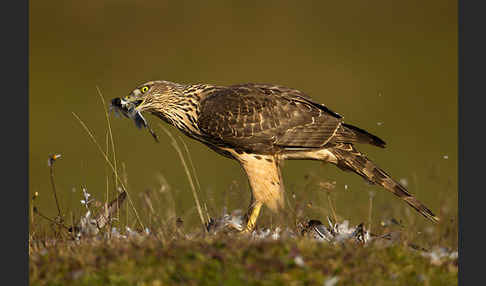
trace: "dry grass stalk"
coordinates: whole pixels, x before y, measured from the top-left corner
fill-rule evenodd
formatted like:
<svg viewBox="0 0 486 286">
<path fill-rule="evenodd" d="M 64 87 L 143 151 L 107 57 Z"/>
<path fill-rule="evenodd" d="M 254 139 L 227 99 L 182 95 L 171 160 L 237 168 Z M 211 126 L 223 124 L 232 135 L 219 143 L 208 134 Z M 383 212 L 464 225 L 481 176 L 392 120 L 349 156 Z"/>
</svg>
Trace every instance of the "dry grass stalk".
<svg viewBox="0 0 486 286">
<path fill-rule="evenodd" d="M 160 125 L 164 132 L 169 136 L 171 140 L 171 144 L 177 152 L 182 163 L 189 181 L 194 199 L 196 204 L 197 210 L 202 224 L 205 230 L 206 222 L 203 215 L 201 205 L 194 185 L 193 180 L 186 163 L 184 159 L 184 157 L 181 151 L 177 142 L 169 130 L 168 130 L 162 125 Z"/>
<path fill-rule="evenodd" d="M 43 214 L 34 206 L 33 209 L 34 214 L 36 214 L 45 219 L 53 224 L 66 229 L 70 229 L 69 228 L 60 222 L 57 221 L 52 219 L 47 216 Z"/>
<path fill-rule="evenodd" d="M 80 118 L 76 113 L 72 112 L 73 116 L 77 119 L 88 134 L 89 136 L 95 144 L 107 163 L 110 167 L 115 174 L 117 172 L 107 155 L 103 150 L 90 130 L 86 125 Z M 130 195 L 125 186 L 121 180 L 121 179 L 118 175 L 115 179 L 119 182 L 123 189 L 123 191 L 127 192 L 127 197 L 131 207 L 133 210 L 136 216 L 137 221 L 141 225 L 142 229 L 146 229 L 140 218 L 138 212 L 135 207 L 132 200 Z"/>
<path fill-rule="evenodd" d="M 183 145 L 187 155 L 189 162 L 191 166 L 192 171 L 194 175 L 194 178 L 196 182 L 196 184 L 200 192 L 201 192 L 201 189 L 197 174 L 194 166 L 192 158 L 186 143 L 185 142 L 179 134 L 178 136 Z"/>
<path fill-rule="evenodd" d="M 333 202 L 332 203 L 331 192 L 335 189 L 336 185 L 336 182 L 331 182 L 333 183 L 327 182 L 320 182 L 319 185 L 319 187 L 325 191 L 327 196 L 328 204 L 331 211 L 331 214 L 334 221 L 337 222 L 337 217 Z"/>
<path fill-rule="evenodd" d="M 113 136 L 111 128 L 111 124 L 109 118 L 108 110 L 103 96 L 98 86 L 96 86 L 99 95 L 103 105 L 104 110 L 108 128 L 108 132 L 110 136 L 111 145 L 113 154 L 113 160 L 115 179 L 115 189 L 117 189 L 118 185 L 118 179 L 117 166 L 116 153 L 114 143 Z"/>
<path fill-rule="evenodd" d="M 373 231 L 372 230 L 371 228 L 372 226 L 372 212 L 373 204 L 374 192 L 372 191 L 370 191 L 369 196 L 369 207 L 368 222 L 369 226 L 368 227 L 369 232 Z"/>
<path fill-rule="evenodd" d="M 202 194 L 202 190 L 200 185 L 197 173 L 193 163 L 192 157 L 187 146 L 187 145 L 180 135 L 178 135 L 179 139 L 182 143 L 186 152 L 189 162 L 190 165 L 192 170 L 199 194 Z M 206 203 L 203 201 L 204 206 L 204 210 L 207 218 L 206 218 L 205 222 L 208 222 L 210 218 L 210 217 Z"/>
<path fill-rule="evenodd" d="M 174 197 L 172 193 L 172 189 L 167 180 L 162 174 L 158 174 L 158 178 L 160 183 L 160 187 L 158 191 L 161 195 L 155 195 L 151 197 L 151 201 L 153 199 L 157 205 L 157 208 L 161 210 L 159 213 L 163 213 L 164 220 L 161 215 L 157 215 L 160 219 L 160 223 L 162 227 L 160 228 L 159 232 L 162 237 L 164 241 L 169 237 L 170 230 L 173 224 L 172 221 L 177 217 L 176 210 L 176 205 Z M 162 200 L 163 202 L 162 204 L 160 196 L 163 196 Z"/>
<path fill-rule="evenodd" d="M 106 189 L 105 204 L 107 204 L 109 199 L 109 179 L 107 167 L 105 166 L 106 179 Z M 106 153 L 109 154 L 109 149 L 108 144 L 109 139 L 108 138 L 108 133 L 107 131 L 105 135 L 106 149 Z"/>
<path fill-rule="evenodd" d="M 58 201 L 55 183 L 54 176 L 54 163 L 57 159 L 61 157 L 61 155 L 59 154 L 53 154 L 49 156 L 48 160 L 50 172 L 50 180 L 56 204 L 57 209 L 58 211 L 58 215 L 57 219 L 59 219 L 61 223 L 63 219 L 63 218 L 60 206 Z"/>
</svg>

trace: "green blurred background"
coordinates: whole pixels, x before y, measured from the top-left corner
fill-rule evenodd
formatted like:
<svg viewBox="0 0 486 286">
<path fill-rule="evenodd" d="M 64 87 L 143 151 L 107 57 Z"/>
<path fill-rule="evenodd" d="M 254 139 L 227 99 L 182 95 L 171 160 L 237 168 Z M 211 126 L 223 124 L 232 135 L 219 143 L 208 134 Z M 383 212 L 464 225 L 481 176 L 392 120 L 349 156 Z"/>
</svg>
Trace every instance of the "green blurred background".
<svg viewBox="0 0 486 286">
<path fill-rule="evenodd" d="M 81 186 L 85 186 L 94 197 L 104 201 L 108 176 L 112 190 L 113 180 L 104 159 L 72 113 L 76 113 L 88 126 L 104 148 L 108 123 L 96 87 L 100 88 L 105 100 L 126 95 L 144 81 L 160 79 L 183 83 L 206 83 L 226 85 L 248 82 L 272 83 L 300 89 L 343 116 L 348 123 L 358 125 L 387 141 L 387 149 L 358 146 L 396 179 L 406 179 L 411 192 L 437 213 L 455 218 L 457 213 L 457 1 L 144 1 L 120 0 L 59 1 L 30 1 L 30 30 L 29 179 L 30 193 L 39 192 L 38 207 L 52 217 L 57 213 L 51 192 L 47 155 L 59 152 L 63 157 L 55 165 L 56 182 L 63 209 L 80 214 Z M 190 189 L 182 164 L 156 118 L 147 118 L 161 139 L 158 145 L 145 130 L 138 130 L 130 120 L 110 116 L 119 166 L 125 164 L 129 189 L 137 207 L 142 208 L 137 193 L 160 187 L 159 174 L 163 175 L 175 191 L 176 211 L 192 224 L 198 222 Z M 391 212 L 406 212 L 407 205 L 375 186 L 369 186 L 357 175 L 342 172 L 333 166 L 307 161 L 290 161 L 285 164 L 283 172 L 288 194 L 295 193 L 297 199 L 325 209 L 307 208 L 306 215 L 323 219 L 327 211 L 326 194 L 308 185 L 317 183 L 305 177 L 336 181 L 335 201 L 338 214 L 356 224 L 367 219 L 369 191 L 375 191 L 373 219 L 380 220 Z M 202 188 L 201 199 L 209 203 L 215 217 L 225 201 L 229 208 L 246 208 L 249 201 L 249 189 L 245 176 L 237 163 L 222 157 L 197 142 L 184 138 L 192 155 Z M 416 222 L 422 224 L 426 221 L 417 216 Z M 264 219 L 268 219 L 268 211 L 264 211 Z"/>
</svg>

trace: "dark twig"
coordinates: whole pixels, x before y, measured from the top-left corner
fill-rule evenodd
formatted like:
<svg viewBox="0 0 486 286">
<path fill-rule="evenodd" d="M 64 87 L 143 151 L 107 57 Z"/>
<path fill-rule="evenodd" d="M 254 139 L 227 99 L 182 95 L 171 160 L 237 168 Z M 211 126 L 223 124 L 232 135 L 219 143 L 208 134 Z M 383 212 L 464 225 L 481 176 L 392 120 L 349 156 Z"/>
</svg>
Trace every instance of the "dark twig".
<svg viewBox="0 0 486 286">
<path fill-rule="evenodd" d="M 54 196 L 56 204 L 58 211 L 58 217 L 62 223 L 62 215 L 60 207 L 57 196 L 55 184 L 54 179 L 54 163 L 57 159 L 61 158 L 61 155 L 59 154 L 52 154 L 51 156 L 50 154 L 48 161 L 48 165 L 50 168 L 50 179 Z"/>
<path fill-rule="evenodd" d="M 66 226 L 62 223 L 54 220 L 41 213 L 37 208 L 37 207 L 34 206 L 33 208 L 33 212 L 36 214 L 52 223 L 53 223 L 66 229 L 67 230 L 69 230 L 69 227 Z"/>
</svg>

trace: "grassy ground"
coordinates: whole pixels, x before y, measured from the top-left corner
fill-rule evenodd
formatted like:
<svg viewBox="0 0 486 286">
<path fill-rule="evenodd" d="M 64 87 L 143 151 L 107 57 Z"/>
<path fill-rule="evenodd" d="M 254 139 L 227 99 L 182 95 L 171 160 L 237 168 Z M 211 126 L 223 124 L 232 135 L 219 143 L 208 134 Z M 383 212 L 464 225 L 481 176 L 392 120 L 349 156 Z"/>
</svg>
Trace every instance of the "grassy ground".
<svg viewBox="0 0 486 286">
<path fill-rule="evenodd" d="M 35 246 L 30 256 L 30 273 L 31 285 L 173 285 L 177 284 L 190 285 L 457 285 L 457 259 L 446 259 L 435 261 L 423 256 L 421 252 L 399 243 L 385 247 L 382 243 L 374 243 L 364 246 L 352 243 L 333 245 L 305 238 L 255 241 L 242 237 L 218 236 L 187 240 L 183 239 L 176 239 L 164 244 L 153 236 L 148 236 L 141 238 L 101 240 L 86 240 L 79 242 L 59 242 L 47 247 L 41 244 Z"/>
<path fill-rule="evenodd" d="M 389 217 L 402 217 L 406 221 L 400 222 L 393 219 L 379 222 L 374 221 L 372 230 L 375 235 L 393 234 L 386 239 L 376 238 L 363 245 L 353 240 L 331 243 L 301 235 L 301 227 L 309 218 L 305 213 L 308 206 L 298 201 L 289 203 L 291 215 L 277 222 L 265 215 L 259 221 L 259 227 L 268 226 L 274 230 L 276 226 L 286 226 L 294 233 L 293 237 L 281 235 L 279 239 L 266 238 L 260 239 L 231 232 L 220 232 L 209 234 L 202 230 L 195 206 L 180 217 L 176 215 L 174 197 L 167 182 L 162 180 L 160 190 L 148 190 L 132 198 L 136 205 L 131 205 L 128 199 L 118 202 L 115 195 L 106 212 L 103 204 L 85 192 L 79 216 L 65 215 L 71 210 L 66 210 L 59 217 L 49 218 L 35 207 L 35 194 L 31 202 L 31 219 L 29 243 L 29 276 L 31 285 L 326 285 L 457 285 L 458 260 L 457 255 L 457 215 L 452 212 L 441 212 L 441 224 L 434 225 L 422 219 L 414 212 L 388 213 Z M 90 213 L 90 218 L 97 218 L 107 213 L 114 219 L 95 229 L 96 236 L 84 235 L 77 239 L 67 230 L 74 225 L 80 226 L 81 219 Z M 332 202 L 332 190 L 327 195 L 329 211 L 328 215 L 341 224 L 344 220 Z M 204 219 L 210 215 L 206 210 L 201 210 Z M 109 230 L 113 227 L 120 231 L 113 235 Z M 143 222 L 143 227 L 138 221 L 135 209 Z M 326 189 L 333 190 L 332 184 L 325 184 Z M 325 221 L 323 213 L 317 217 Z M 366 229 L 370 221 L 364 219 Z M 127 226 L 138 231 L 125 230 Z M 54 176 L 51 176 L 55 193 Z M 51 159 L 51 171 L 55 161 Z"/>
</svg>

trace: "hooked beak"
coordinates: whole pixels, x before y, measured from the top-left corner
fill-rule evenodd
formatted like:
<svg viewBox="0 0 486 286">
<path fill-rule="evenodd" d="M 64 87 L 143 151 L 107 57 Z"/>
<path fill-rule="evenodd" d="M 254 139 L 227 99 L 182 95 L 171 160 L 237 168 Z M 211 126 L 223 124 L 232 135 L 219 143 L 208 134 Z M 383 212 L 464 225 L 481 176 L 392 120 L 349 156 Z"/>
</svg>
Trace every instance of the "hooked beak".
<svg viewBox="0 0 486 286">
<path fill-rule="evenodd" d="M 125 109 L 131 109 L 135 108 L 140 105 L 143 101 L 140 97 L 136 95 L 133 92 L 129 94 L 129 95 L 122 98 L 116 98 L 112 99 L 111 104 L 111 106 L 118 108 Z"/>
<path fill-rule="evenodd" d="M 142 105 L 143 100 L 133 94 L 133 93 L 128 96 L 121 98 L 115 98 L 111 100 L 110 109 L 109 107 L 110 112 L 115 110 L 115 114 L 122 114 L 126 117 L 134 120 L 137 127 L 139 128 L 147 126 L 146 120 L 142 117 L 140 110 L 136 109 L 141 103 Z"/>
<path fill-rule="evenodd" d="M 127 117 L 131 117 L 130 115 L 137 111 L 139 111 L 135 109 L 144 101 L 138 95 L 131 92 L 129 95 L 122 98 L 120 97 L 115 98 L 111 100 L 110 109 L 111 110 L 116 110 L 114 111 L 120 112 Z"/>
</svg>

